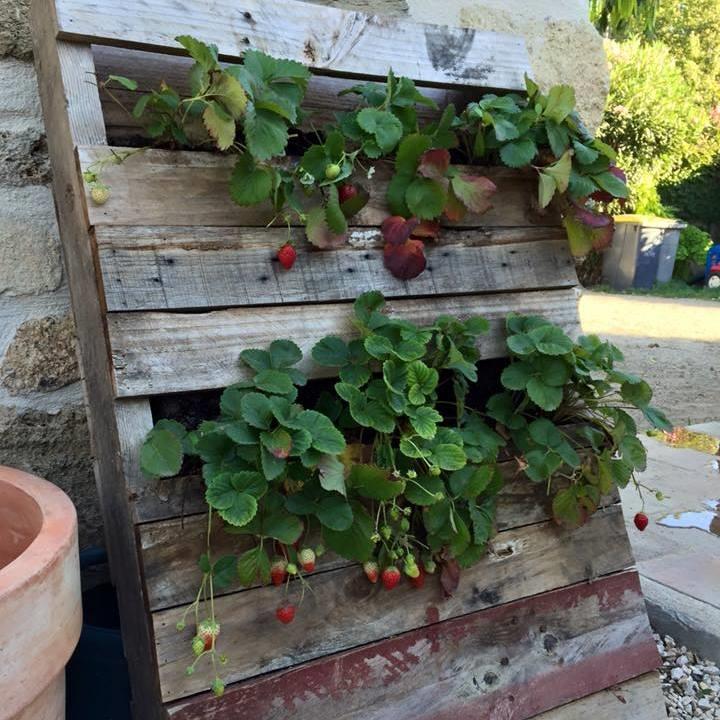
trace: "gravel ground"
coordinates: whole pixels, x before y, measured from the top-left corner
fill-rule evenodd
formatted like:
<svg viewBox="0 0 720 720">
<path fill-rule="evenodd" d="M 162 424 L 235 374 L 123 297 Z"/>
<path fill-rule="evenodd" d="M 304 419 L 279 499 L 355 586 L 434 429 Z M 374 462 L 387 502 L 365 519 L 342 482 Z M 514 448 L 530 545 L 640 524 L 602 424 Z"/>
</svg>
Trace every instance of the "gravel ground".
<svg viewBox="0 0 720 720">
<path fill-rule="evenodd" d="M 705 720 L 720 720 L 720 670 L 713 662 L 702 660 L 684 646 L 679 646 L 672 637 L 655 635 L 658 650 L 663 660 L 663 665 L 660 671 L 662 685 L 669 717 L 684 720 L 698 719 Z"/>
</svg>

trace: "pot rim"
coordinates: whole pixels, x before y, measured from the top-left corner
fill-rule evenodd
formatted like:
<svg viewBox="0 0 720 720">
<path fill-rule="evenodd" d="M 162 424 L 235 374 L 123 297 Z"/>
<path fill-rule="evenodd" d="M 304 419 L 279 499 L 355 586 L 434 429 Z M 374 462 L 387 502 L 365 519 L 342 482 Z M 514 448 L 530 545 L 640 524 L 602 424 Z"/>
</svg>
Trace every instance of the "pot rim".
<svg viewBox="0 0 720 720">
<path fill-rule="evenodd" d="M 26 495 L 39 507 L 42 518 L 39 532 L 21 554 L 0 570 L 0 599 L 32 583 L 38 575 L 47 572 L 47 568 L 56 564 L 66 555 L 68 547 L 74 543 L 77 531 L 77 515 L 74 505 L 61 489 L 49 482 L 31 474 L 5 466 L 0 465 L 0 483 L 8 484 Z"/>
</svg>

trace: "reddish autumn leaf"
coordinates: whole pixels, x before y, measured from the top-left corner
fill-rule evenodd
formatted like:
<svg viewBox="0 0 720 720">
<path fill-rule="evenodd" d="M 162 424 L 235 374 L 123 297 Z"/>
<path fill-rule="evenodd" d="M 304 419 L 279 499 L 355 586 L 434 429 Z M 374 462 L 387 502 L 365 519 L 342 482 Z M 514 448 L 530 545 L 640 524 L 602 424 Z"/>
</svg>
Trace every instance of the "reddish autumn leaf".
<svg viewBox="0 0 720 720">
<path fill-rule="evenodd" d="M 437 238 L 440 233 L 440 223 L 437 221 L 426 221 L 419 222 L 410 235 L 414 238 L 426 238 L 433 239 Z"/>
<path fill-rule="evenodd" d="M 596 213 L 577 205 L 573 205 L 563 218 L 563 223 L 567 232 L 572 254 L 578 257 L 585 256 L 592 248 L 599 251 L 611 246 L 614 232 L 614 221 L 612 215 L 601 213 Z"/>
<path fill-rule="evenodd" d="M 448 192 L 446 204 L 444 209 L 444 213 L 448 220 L 452 222 L 458 222 L 464 218 L 467 212 L 466 206 L 458 199 L 453 190 L 451 185 Z"/>
<path fill-rule="evenodd" d="M 443 557 L 441 564 L 440 580 L 444 593 L 447 597 L 451 597 L 457 589 L 459 585 L 461 570 L 457 560 L 450 557 Z"/>
<path fill-rule="evenodd" d="M 418 170 L 420 174 L 427 178 L 438 180 L 446 177 L 450 163 L 450 152 L 446 149 L 432 149 L 423 153 L 420 159 Z"/>
<path fill-rule="evenodd" d="M 394 277 L 404 280 L 409 280 L 415 278 L 425 270 L 426 264 L 426 258 L 424 252 L 424 245 L 421 240 L 413 239 L 408 239 L 403 242 L 394 244 L 389 242 L 384 247 L 384 264 Z"/>
<path fill-rule="evenodd" d="M 403 243 L 409 238 L 416 227 L 418 226 L 419 222 L 416 218 L 407 219 L 400 216 L 390 216 L 384 220 L 381 226 L 381 231 L 386 243 L 393 245 L 398 245 Z"/>
<path fill-rule="evenodd" d="M 454 193 L 458 200 L 464 204 L 466 208 L 472 212 L 479 214 L 483 214 L 492 207 L 491 199 L 497 190 L 496 186 L 490 179 L 483 176 L 473 176 L 465 174 L 461 174 L 453 178 L 451 182 L 451 186 Z"/>
<path fill-rule="evenodd" d="M 589 197 L 595 201 L 608 203 L 617 199 L 605 190 L 598 190 Z M 614 165 L 610 165 L 607 171 L 619 179 L 624 183 L 627 184 L 627 177 L 623 170 Z M 619 202 L 624 205 L 624 199 L 620 199 Z"/>
</svg>

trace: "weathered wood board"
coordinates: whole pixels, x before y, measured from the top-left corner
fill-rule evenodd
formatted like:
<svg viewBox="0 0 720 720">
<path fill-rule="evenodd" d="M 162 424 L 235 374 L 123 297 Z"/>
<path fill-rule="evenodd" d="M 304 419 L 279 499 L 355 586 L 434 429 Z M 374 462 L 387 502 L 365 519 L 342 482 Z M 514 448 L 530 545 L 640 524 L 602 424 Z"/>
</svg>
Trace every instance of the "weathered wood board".
<svg viewBox="0 0 720 720">
<path fill-rule="evenodd" d="M 429 608 L 432 624 L 388 640 L 331 656 L 290 671 L 277 673 L 241 685 L 213 704 L 211 710 L 196 703 L 181 703 L 171 709 L 172 720 L 231 717 L 241 720 L 339 720 L 386 720 L 391 707 L 393 720 L 451 720 L 459 717 L 477 720 L 523 720 L 572 699 L 577 686 L 590 693 L 634 677 L 639 667 L 647 671 L 658 666 L 657 650 L 650 634 L 637 574 L 632 571 L 577 585 L 437 623 L 438 616 Z"/>
<path fill-rule="evenodd" d="M 358 565 L 318 573 L 312 580 L 313 592 L 306 595 L 300 611 L 302 621 L 284 627 L 275 621 L 274 612 L 282 600 L 282 590 L 272 586 L 227 595 L 215 600 L 216 613 L 223 617 L 223 650 L 232 660 L 226 671 L 229 680 L 236 681 L 381 639 L 387 636 L 522 598 L 620 570 L 633 563 L 620 507 L 614 506 L 598 513 L 584 526 L 570 533 L 563 533 L 551 522 L 500 532 L 493 542 L 494 552 L 463 573 L 462 586 L 453 597 L 441 602 L 442 592 L 437 582 L 428 582 L 421 591 L 404 585 L 402 590 L 388 593 L 368 582 Z M 187 653 L 193 630 L 178 633 L 175 627 L 185 608 L 179 607 L 155 613 L 153 617 L 163 698 L 171 700 L 204 690 L 209 679 L 202 672 L 186 675 Z"/>
<path fill-rule="evenodd" d="M 166 229 L 146 229 L 144 237 L 135 232 L 129 243 L 125 237 L 108 246 L 103 243 L 107 236 L 100 232 L 99 251 L 108 310 L 189 309 L 203 307 L 243 306 L 317 302 L 353 299 L 367 288 L 379 289 L 387 298 L 432 295 L 518 291 L 575 286 L 577 282 L 574 264 L 568 250 L 566 237 L 546 240 L 487 245 L 465 241 L 474 231 L 446 231 L 441 243 L 427 245 L 427 270 L 412 281 L 397 280 L 385 267 L 379 230 L 357 230 L 350 235 L 349 247 L 330 251 L 312 249 L 298 231 L 291 234 L 298 256 L 292 272 L 284 271 L 277 261 L 277 251 L 288 239 L 287 230 L 222 229 L 208 228 L 201 233 L 189 228 L 175 233 Z"/>
<path fill-rule="evenodd" d="M 195 598 L 199 576 L 197 558 L 205 551 L 207 536 L 207 514 L 202 512 L 201 478 L 193 478 L 193 484 L 197 491 L 186 503 L 185 512 L 189 512 L 189 505 L 199 513 L 138 525 L 144 564 L 144 570 L 150 610 L 154 611 L 189 603 Z M 551 520 L 551 509 L 545 486 L 531 483 L 525 477 L 518 474 L 518 466 L 514 460 L 501 464 L 506 483 L 499 495 L 496 523 L 499 530 L 505 530 Z M 238 554 L 250 548 L 250 538 L 224 533 L 220 522 L 213 523 L 212 544 L 214 554 L 219 557 L 226 554 Z M 328 552 L 318 566 L 317 572 L 348 566 L 353 564 Z M 238 583 L 216 592 L 216 597 L 241 590 Z M 618 498 L 616 493 L 602 501 L 601 507 L 612 505 Z"/>
<path fill-rule="evenodd" d="M 112 188 L 112 201 L 102 205 L 91 204 L 87 188 L 89 218 L 94 226 L 112 225 L 165 226 L 267 227 L 277 217 L 269 203 L 242 207 L 232 201 L 228 189 L 234 158 L 201 152 L 148 149 L 128 157 L 122 163 L 105 165 L 102 173 L 103 181 Z M 470 173 L 483 175 L 492 180 L 498 188 L 496 197 L 502 197 L 502 203 L 482 215 L 469 214 L 455 227 L 502 227 L 559 226 L 559 218 L 555 212 L 539 213 L 533 210 L 531 199 L 537 191 L 537 177 L 533 173 L 496 167 L 467 169 Z M 388 215 L 385 197 L 391 175 L 386 167 L 379 166 L 373 177 L 369 202 L 352 220 L 353 225 L 377 228 Z M 113 152 L 121 154 L 133 149 L 107 146 L 83 146 L 78 149 L 81 166 L 85 169 L 100 160 L 107 159 Z M 299 224 L 298 219 L 293 216 L 290 223 Z"/>
<path fill-rule="evenodd" d="M 313 344 L 326 335 L 352 336 L 350 304 L 334 304 L 249 307 L 203 313 L 114 313 L 108 316 L 108 327 L 118 397 L 150 395 L 225 387 L 246 377 L 247 370 L 238 364 L 240 349 L 252 347 L 265 347 L 274 337 L 291 337 L 305 353 L 305 359 L 297 366 L 311 377 L 329 376 L 332 370 L 314 365 L 310 354 Z M 545 315 L 573 334 L 578 330 L 576 289 L 478 296 L 445 297 L 434 299 L 398 300 L 389 303 L 390 310 L 395 316 L 429 324 L 436 315 L 447 314 L 462 317 L 479 314 L 490 320 L 491 328 L 487 335 L 480 338 L 479 348 L 484 359 L 506 355 L 503 338 L 504 318 L 510 312 Z"/>
<path fill-rule="evenodd" d="M 366 14 L 291 0 L 275 3 L 258 0 L 244 0 L 241 6 L 231 0 L 215 0 L 211 13 L 203 0 L 155 0 L 151 3 L 129 0 L 116 5 L 78 0 L 56 0 L 59 38 L 75 41 L 163 51 L 180 54 L 175 36 L 188 34 L 217 45 L 221 55 L 230 58 L 240 57 L 247 50 L 256 49 L 303 63 L 317 70 L 383 78 L 391 66 L 398 75 L 405 75 L 424 82 L 482 86 L 490 88 L 522 90 L 529 61 L 524 42 L 516 36 L 472 29 L 420 24 L 398 17 Z"/>
</svg>

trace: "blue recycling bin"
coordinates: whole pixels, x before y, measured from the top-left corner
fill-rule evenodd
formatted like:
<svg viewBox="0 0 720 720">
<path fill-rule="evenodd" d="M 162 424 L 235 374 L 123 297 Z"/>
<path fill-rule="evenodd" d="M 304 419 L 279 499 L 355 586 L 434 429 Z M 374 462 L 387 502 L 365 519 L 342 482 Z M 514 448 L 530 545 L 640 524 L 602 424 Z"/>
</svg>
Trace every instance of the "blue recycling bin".
<svg viewBox="0 0 720 720">
<path fill-rule="evenodd" d="M 121 638 L 119 616 L 115 590 L 111 584 L 105 583 L 83 592 L 83 627 L 77 647 L 66 668 L 66 720 L 131 720 L 129 675 Z M 102 548 L 91 548 L 80 553 L 81 570 L 107 563 L 107 555 Z"/>
</svg>

